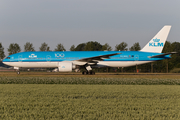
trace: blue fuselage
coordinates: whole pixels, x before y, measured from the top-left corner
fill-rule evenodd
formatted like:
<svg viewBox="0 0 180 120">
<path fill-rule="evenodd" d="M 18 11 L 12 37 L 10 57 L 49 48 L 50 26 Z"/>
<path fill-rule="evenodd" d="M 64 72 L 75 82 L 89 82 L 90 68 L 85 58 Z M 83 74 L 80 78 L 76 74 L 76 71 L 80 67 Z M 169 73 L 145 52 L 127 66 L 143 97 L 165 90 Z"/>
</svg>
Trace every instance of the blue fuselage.
<svg viewBox="0 0 180 120">
<path fill-rule="evenodd" d="M 80 59 L 103 55 L 116 53 L 120 53 L 120 54 L 113 56 L 110 57 L 110 59 L 105 59 L 102 61 L 156 61 L 166 59 L 171 57 L 168 55 L 158 58 L 149 58 L 152 56 L 159 55 L 163 53 L 151 53 L 147 52 L 131 51 L 63 51 L 51 51 L 49 52 L 23 52 L 11 55 L 2 61 L 5 62 L 48 62 L 54 62 L 71 61 L 80 60 Z"/>
<path fill-rule="evenodd" d="M 143 64 L 151 62 L 170 58 L 170 55 L 161 56 L 159 57 L 152 58 L 150 57 L 160 55 L 163 53 L 152 53 L 148 52 L 132 51 L 51 51 L 49 52 L 23 52 L 11 55 L 4 59 L 2 63 L 19 68 L 22 67 L 30 68 L 41 67 L 47 68 L 48 67 L 59 67 L 61 63 L 62 64 L 67 64 L 71 62 L 73 66 L 85 66 L 89 65 L 95 67 L 106 67 L 104 66 L 111 67 L 126 67 Z M 103 57 L 99 60 L 93 58 L 95 57 L 101 56 L 105 56 L 110 54 L 114 54 L 117 53 L 117 55 L 110 56 L 107 58 L 103 58 Z M 84 61 L 84 59 L 87 59 L 88 57 L 88 61 Z"/>
</svg>

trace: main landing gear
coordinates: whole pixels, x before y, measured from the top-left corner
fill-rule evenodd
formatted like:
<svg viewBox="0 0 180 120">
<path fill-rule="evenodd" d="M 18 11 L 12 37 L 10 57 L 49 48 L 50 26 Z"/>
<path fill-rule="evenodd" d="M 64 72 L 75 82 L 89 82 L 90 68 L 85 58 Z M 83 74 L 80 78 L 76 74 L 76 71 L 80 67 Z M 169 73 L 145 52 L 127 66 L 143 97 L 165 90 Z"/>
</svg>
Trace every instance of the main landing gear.
<svg viewBox="0 0 180 120">
<path fill-rule="evenodd" d="M 91 75 L 95 75 L 95 72 L 93 71 L 83 71 L 82 74 L 85 75 L 89 75 L 87 74 Z"/>
<path fill-rule="evenodd" d="M 87 71 L 83 71 L 82 74 L 85 75 L 89 75 L 87 74 L 91 75 L 94 75 L 95 74 L 94 70 L 93 72 L 91 66 L 87 65 L 88 66 L 84 66 L 86 70 Z"/>
</svg>

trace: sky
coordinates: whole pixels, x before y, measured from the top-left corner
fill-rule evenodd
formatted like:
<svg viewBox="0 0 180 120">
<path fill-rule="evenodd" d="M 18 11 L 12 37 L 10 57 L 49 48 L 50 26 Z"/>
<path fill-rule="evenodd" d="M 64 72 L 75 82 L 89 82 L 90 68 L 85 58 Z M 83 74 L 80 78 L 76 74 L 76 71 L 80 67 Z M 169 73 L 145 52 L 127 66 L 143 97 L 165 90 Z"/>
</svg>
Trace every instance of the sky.
<svg viewBox="0 0 180 120">
<path fill-rule="evenodd" d="M 0 42 L 3 46 L 5 50 L 6 55 L 8 54 L 7 49 L 11 43 L 17 43 L 20 45 L 22 52 L 24 49 L 24 44 L 30 41 L 38 52 L 40 45 L 45 42 L 49 45 L 51 50 L 54 50 L 59 43 L 63 44 L 67 51 L 72 45 L 76 46 L 81 43 L 85 43 L 89 41 L 96 41 L 103 45 L 103 44 L 108 43 L 114 50 L 116 45 L 122 42 L 127 42 L 129 49 L 134 43 L 139 42 L 141 47 L 144 47 L 155 34 L 165 25 L 173 25 L 167 40 L 171 42 L 180 42 L 180 33 L 179 35 L 180 27 L 180 13 L 179 15 L 180 7 L 180 0 L 0 0 Z"/>
</svg>

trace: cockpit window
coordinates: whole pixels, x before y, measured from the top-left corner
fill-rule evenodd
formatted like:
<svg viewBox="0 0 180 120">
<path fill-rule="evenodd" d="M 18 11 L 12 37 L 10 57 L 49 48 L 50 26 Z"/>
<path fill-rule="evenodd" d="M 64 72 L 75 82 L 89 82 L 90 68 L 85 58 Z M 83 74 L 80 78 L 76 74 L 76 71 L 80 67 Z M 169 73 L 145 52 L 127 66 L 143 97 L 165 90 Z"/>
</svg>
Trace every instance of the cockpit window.
<svg viewBox="0 0 180 120">
<path fill-rule="evenodd" d="M 10 57 L 5 58 L 8 59 L 10 59 Z"/>
</svg>

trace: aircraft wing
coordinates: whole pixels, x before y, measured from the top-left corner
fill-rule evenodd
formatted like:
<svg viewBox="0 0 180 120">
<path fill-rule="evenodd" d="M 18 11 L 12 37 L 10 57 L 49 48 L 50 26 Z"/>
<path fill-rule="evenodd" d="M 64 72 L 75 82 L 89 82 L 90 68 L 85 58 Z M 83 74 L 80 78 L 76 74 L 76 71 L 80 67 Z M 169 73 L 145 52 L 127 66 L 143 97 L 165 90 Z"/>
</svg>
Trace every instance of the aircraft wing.
<svg viewBox="0 0 180 120">
<path fill-rule="evenodd" d="M 76 61 L 83 62 L 92 62 L 93 63 L 94 62 L 95 63 L 99 61 L 102 61 L 104 59 L 109 59 L 110 55 L 111 56 L 117 55 L 122 53 L 112 53 L 114 54 L 110 54 L 97 56 L 85 58 L 83 58 Z"/>
<path fill-rule="evenodd" d="M 152 56 L 149 58 L 161 58 L 167 55 L 174 54 L 178 53 L 176 52 L 171 52 L 162 54 L 158 55 Z"/>
</svg>

